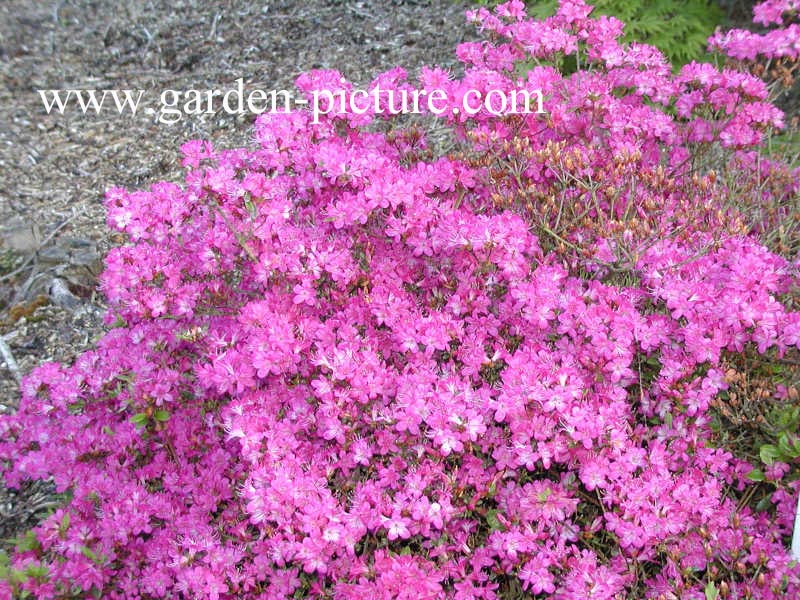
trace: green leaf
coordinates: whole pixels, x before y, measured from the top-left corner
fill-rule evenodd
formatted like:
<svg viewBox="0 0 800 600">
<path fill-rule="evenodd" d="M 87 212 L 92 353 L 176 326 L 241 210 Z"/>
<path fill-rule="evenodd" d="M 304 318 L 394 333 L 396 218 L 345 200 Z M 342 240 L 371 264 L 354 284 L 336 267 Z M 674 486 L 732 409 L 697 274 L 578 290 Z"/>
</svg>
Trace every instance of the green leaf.
<svg viewBox="0 0 800 600">
<path fill-rule="evenodd" d="M 25 567 L 24 573 L 29 577 L 36 579 L 43 579 L 47 577 L 48 573 L 48 569 L 46 565 L 40 564 L 31 564 Z"/>
<path fill-rule="evenodd" d="M 81 546 L 80 549 L 81 553 L 87 558 L 88 558 L 93 561 L 96 561 L 97 557 L 96 555 L 89 547 L 85 546 Z"/>
<path fill-rule="evenodd" d="M 487 511 L 486 518 L 487 523 L 491 531 L 500 531 L 504 530 L 504 528 L 499 520 L 497 516 L 498 511 L 496 509 L 492 509 Z"/>
<path fill-rule="evenodd" d="M 251 218 L 251 219 L 255 219 L 258 215 L 258 209 L 256 205 L 251 198 L 245 198 L 244 202 L 244 206 Z"/>
<path fill-rule="evenodd" d="M 163 422 L 168 421 L 170 417 L 169 413 L 165 410 L 158 410 L 154 412 L 154 417 L 156 421 Z"/>
<path fill-rule="evenodd" d="M 23 552 L 37 550 L 39 547 L 39 543 L 38 539 L 33 531 L 29 530 L 22 536 L 18 537 L 15 541 L 15 545 L 18 552 Z"/>
<path fill-rule="evenodd" d="M 715 600 L 719 597 L 719 593 L 713 581 L 709 581 L 706 586 L 704 591 L 706 600 Z"/>
<path fill-rule="evenodd" d="M 87 558 L 88 558 L 98 566 L 102 566 L 104 561 L 102 557 L 100 557 L 93 551 L 89 547 L 85 546 L 81 546 L 80 549 L 81 553 Z"/>
<path fill-rule="evenodd" d="M 9 575 L 9 579 L 12 584 L 20 585 L 26 583 L 29 578 L 28 574 L 24 571 L 15 569 L 11 569 Z"/>
<path fill-rule="evenodd" d="M 759 455 L 762 461 L 763 462 L 768 465 L 772 465 L 781 455 L 780 450 L 776 446 L 769 444 L 764 444 L 760 449 Z"/>
<path fill-rule="evenodd" d="M 763 472 L 759 469 L 755 469 L 748 473 L 746 477 L 752 481 L 761 482 L 765 480 L 765 476 Z"/>
<path fill-rule="evenodd" d="M 765 496 L 757 503 L 756 508 L 756 512 L 763 512 L 769 509 L 772 505 L 771 501 L 770 496 Z"/>
<path fill-rule="evenodd" d="M 487 492 L 488 497 L 493 498 L 496 494 L 496 482 L 494 481 L 493 480 Z"/>
<path fill-rule="evenodd" d="M 798 443 L 800 440 L 794 435 L 784 432 L 779 436 L 779 446 L 783 452 L 783 455 L 788 462 L 799 457 L 800 456 L 800 452 L 798 452 Z"/>
<path fill-rule="evenodd" d="M 129 372 L 123 372 L 116 375 L 116 379 L 123 382 L 130 384 L 134 383 L 134 374 Z"/>
<path fill-rule="evenodd" d="M 131 417 L 130 421 L 136 426 L 140 428 L 146 425 L 148 419 L 146 413 L 139 413 Z"/>
<path fill-rule="evenodd" d="M 788 436 L 786 432 L 780 432 L 778 439 L 778 448 L 780 449 L 782 457 L 790 456 L 792 454 L 792 450 L 789 444 L 789 440 Z"/>
</svg>

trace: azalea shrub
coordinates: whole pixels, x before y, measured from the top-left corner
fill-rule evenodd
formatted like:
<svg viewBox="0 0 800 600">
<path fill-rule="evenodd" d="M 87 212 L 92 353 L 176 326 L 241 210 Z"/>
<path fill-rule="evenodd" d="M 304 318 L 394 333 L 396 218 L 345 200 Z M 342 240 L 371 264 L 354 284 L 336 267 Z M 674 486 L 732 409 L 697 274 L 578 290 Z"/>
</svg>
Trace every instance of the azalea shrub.
<svg viewBox="0 0 800 600">
<path fill-rule="evenodd" d="M 620 42 L 623 24 L 612 17 L 594 18 L 582 0 L 565 0 L 550 19 L 530 20 L 519 1 L 469 13 L 486 38 L 457 48 L 465 73 L 457 78 L 439 68 L 424 68 L 414 87 L 399 67 L 374 80 L 383 90 L 442 89 L 455 108 L 468 90 L 543 90 L 544 114 L 442 113 L 454 149 L 437 156 L 425 129 L 385 110 L 324 115 L 316 124 L 308 110 L 260 115 L 255 126 L 255 148 L 219 150 L 200 140 L 184 144 L 185 183 L 157 183 L 145 191 L 109 190 L 106 201 L 109 223 L 130 241 L 108 253 L 101 286 L 110 304 L 107 335 L 71 365 L 43 364 L 24 380 L 18 413 L 0 418 L 5 480 L 12 488 L 37 479 L 52 481 L 64 504 L 21 540 L 4 565 L 4 597 L 69 598 L 433 598 L 788 598 L 800 596 L 800 570 L 788 552 L 798 488 L 781 461 L 762 471 L 721 443 L 711 427 L 711 406 L 731 383 L 725 362 L 744 353 L 784 355 L 800 345 L 800 314 L 795 309 L 798 264 L 763 245 L 758 224 L 729 201 L 760 168 L 769 184 L 754 189 L 753 202 L 785 200 L 797 194 L 797 172 L 776 163 L 773 171 L 757 160 L 759 144 L 783 121 L 763 81 L 745 72 L 692 62 L 676 73 L 655 47 Z M 330 70 L 300 75 L 297 90 L 353 94 L 356 86 Z M 769 490 L 767 507 L 748 502 L 755 488 Z"/>
<path fill-rule="evenodd" d="M 708 37 L 725 19 L 725 14 L 717 0 L 597 0 L 592 3 L 594 7 L 593 16 L 603 14 L 616 17 L 625 23 L 624 40 L 629 41 L 645 42 L 655 46 L 676 66 L 681 66 L 693 60 L 705 60 L 708 56 L 705 52 Z M 532 15 L 538 17 L 546 17 L 554 13 L 558 4 L 558 0 L 531 0 L 525 4 Z"/>
<path fill-rule="evenodd" d="M 791 63 L 797 60 L 800 55 L 800 44 L 798 40 L 800 32 L 800 3 L 796 0 L 767 0 L 756 5 L 753 10 L 755 23 L 771 30 L 762 33 L 739 29 L 716 33 L 710 40 L 711 46 L 723 51 L 732 58 L 743 61 L 752 61 L 760 57 L 789 68 Z"/>
<path fill-rule="evenodd" d="M 800 63 L 800 3 L 795 0 L 771 0 L 755 5 L 753 21 L 759 32 L 736 29 L 728 31 L 719 31 L 709 39 L 709 48 L 721 54 L 726 64 L 734 68 L 751 72 L 764 80 L 772 98 L 788 109 L 787 127 L 770 135 L 765 146 L 757 154 L 752 152 L 745 162 L 738 161 L 734 164 L 728 181 L 736 191 L 728 196 L 743 214 L 749 215 L 751 224 L 759 231 L 759 236 L 769 247 L 786 256 L 796 257 L 800 249 L 800 197 L 795 193 L 787 194 L 782 190 L 791 189 L 796 185 L 797 171 L 791 167 L 800 164 L 800 146 L 798 142 L 798 127 L 799 123 L 797 74 Z"/>
</svg>

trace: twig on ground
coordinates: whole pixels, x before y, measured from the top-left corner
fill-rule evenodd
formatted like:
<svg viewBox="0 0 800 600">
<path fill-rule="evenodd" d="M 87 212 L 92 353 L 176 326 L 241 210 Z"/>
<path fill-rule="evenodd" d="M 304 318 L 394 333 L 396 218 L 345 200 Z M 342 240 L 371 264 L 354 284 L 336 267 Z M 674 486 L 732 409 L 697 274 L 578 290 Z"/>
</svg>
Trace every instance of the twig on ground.
<svg viewBox="0 0 800 600">
<path fill-rule="evenodd" d="M 39 251 L 43 248 L 54 238 L 56 234 L 77 217 L 83 213 L 83 211 L 75 211 L 71 216 L 66 219 L 52 231 L 39 243 L 39 247 L 18 267 L 13 271 L 4 275 L 0 276 L 0 281 L 10 280 L 18 274 L 25 270 L 30 263 L 37 257 Z"/>
<path fill-rule="evenodd" d="M 22 374 L 18 364 L 10 348 L 5 340 L 4 336 L 0 335 L 0 353 L 9 371 L 11 372 L 18 384 L 22 382 Z"/>
</svg>

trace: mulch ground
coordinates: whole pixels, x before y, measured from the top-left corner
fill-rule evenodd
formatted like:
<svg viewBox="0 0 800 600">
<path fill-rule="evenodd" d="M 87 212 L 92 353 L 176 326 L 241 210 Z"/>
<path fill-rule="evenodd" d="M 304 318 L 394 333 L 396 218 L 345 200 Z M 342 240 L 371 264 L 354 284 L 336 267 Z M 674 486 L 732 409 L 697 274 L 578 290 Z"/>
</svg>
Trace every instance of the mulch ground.
<svg viewBox="0 0 800 600">
<path fill-rule="evenodd" d="M 140 108 L 136 116 L 111 114 L 84 115 L 71 108 L 64 115 L 46 114 L 38 89 L 141 89 L 157 108 L 162 90 L 230 89 L 241 76 L 247 89 L 290 90 L 297 74 L 310 69 L 337 69 L 356 84 L 366 84 L 378 73 L 400 64 L 414 76 L 422 65 L 454 66 L 456 44 L 475 35 L 464 19 L 465 3 L 452 0 L 427 1 L 309 0 L 295 1 L 207 0 L 7 0 L 0 4 L 0 333 L 23 375 L 42 362 L 53 360 L 68 363 L 102 336 L 103 297 L 95 290 L 104 252 L 123 241 L 106 227 L 102 199 L 109 186 L 141 188 L 159 180 L 180 181 L 179 146 L 188 139 L 208 139 L 221 149 L 251 144 L 252 115 L 211 114 L 186 117 L 168 126 Z M 6 538 L 29 527 L 53 501 L 46 484 L 38 484 L 21 491 L 0 490 L 0 538 Z M 19 386 L 11 370 L 0 361 L 0 412 L 13 411 L 18 401 Z M 54 302 L 53 281 L 63 282 L 76 301 Z"/>
</svg>

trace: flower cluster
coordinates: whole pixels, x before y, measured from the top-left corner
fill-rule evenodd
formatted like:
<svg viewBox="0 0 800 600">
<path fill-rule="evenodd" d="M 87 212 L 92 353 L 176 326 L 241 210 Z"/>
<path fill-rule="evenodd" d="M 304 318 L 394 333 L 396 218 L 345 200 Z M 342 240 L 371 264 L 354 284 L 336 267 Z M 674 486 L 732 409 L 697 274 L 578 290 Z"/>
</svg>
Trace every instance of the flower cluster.
<svg viewBox="0 0 800 600">
<path fill-rule="evenodd" d="M 445 88 L 456 104 L 467 90 L 540 88 L 548 95 L 546 115 L 443 114 L 458 148 L 446 156 L 431 157 L 423 131 L 395 125 L 391 115 L 330 114 L 315 124 L 307 111 L 260 116 L 255 129 L 256 148 L 219 151 L 203 141 L 184 144 L 185 185 L 158 183 L 146 191 L 109 190 L 106 203 L 110 225 L 127 234 L 131 243 L 110 251 L 101 283 L 110 303 L 108 335 L 70 366 L 43 364 L 24 381 L 18 414 L 0 418 L 6 483 L 51 478 L 65 502 L 9 560 L 15 576 L 0 585 L 0 598 L 25 592 L 37 598 L 322 598 L 495 599 L 529 594 L 555 598 L 707 598 L 711 589 L 724 597 L 776 599 L 800 595 L 800 572 L 783 545 L 793 523 L 793 487 L 777 481 L 773 509 L 756 512 L 746 501 L 751 465 L 712 443 L 709 406 L 726 386 L 722 357 L 747 350 L 783 352 L 800 346 L 800 316 L 780 302 L 796 283 L 796 266 L 764 247 L 735 211 L 715 204 L 728 185 L 695 163 L 701 155 L 752 150 L 781 117 L 754 76 L 691 63 L 676 75 L 655 48 L 619 43 L 622 24 L 612 18 L 593 19 L 583 0 L 563 0 L 554 18 L 529 21 L 519 0 L 471 14 L 488 40 L 457 49 L 466 71 L 460 80 L 432 67 L 421 74 L 422 88 Z M 300 91 L 350 87 L 334 72 L 319 70 L 297 80 Z M 377 77 L 382 90 L 409 86 L 401 68 Z M 516 67 L 525 60 L 538 63 L 521 77 Z"/>
<path fill-rule="evenodd" d="M 726 32 L 719 32 L 709 40 L 711 47 L 722 51 L 729 56 L 738 60 L 754 60 L 759 57 L 765 57 L 771 59 L 797 59 L 800 54 L 800 23 L 796 22 L 800 6 L 798 0 L 767 0 L 754 6 L 754 22 L 763 26 L 776 25 L 781 26 L 762 34 L 737 29 Z"/>
</svg>

